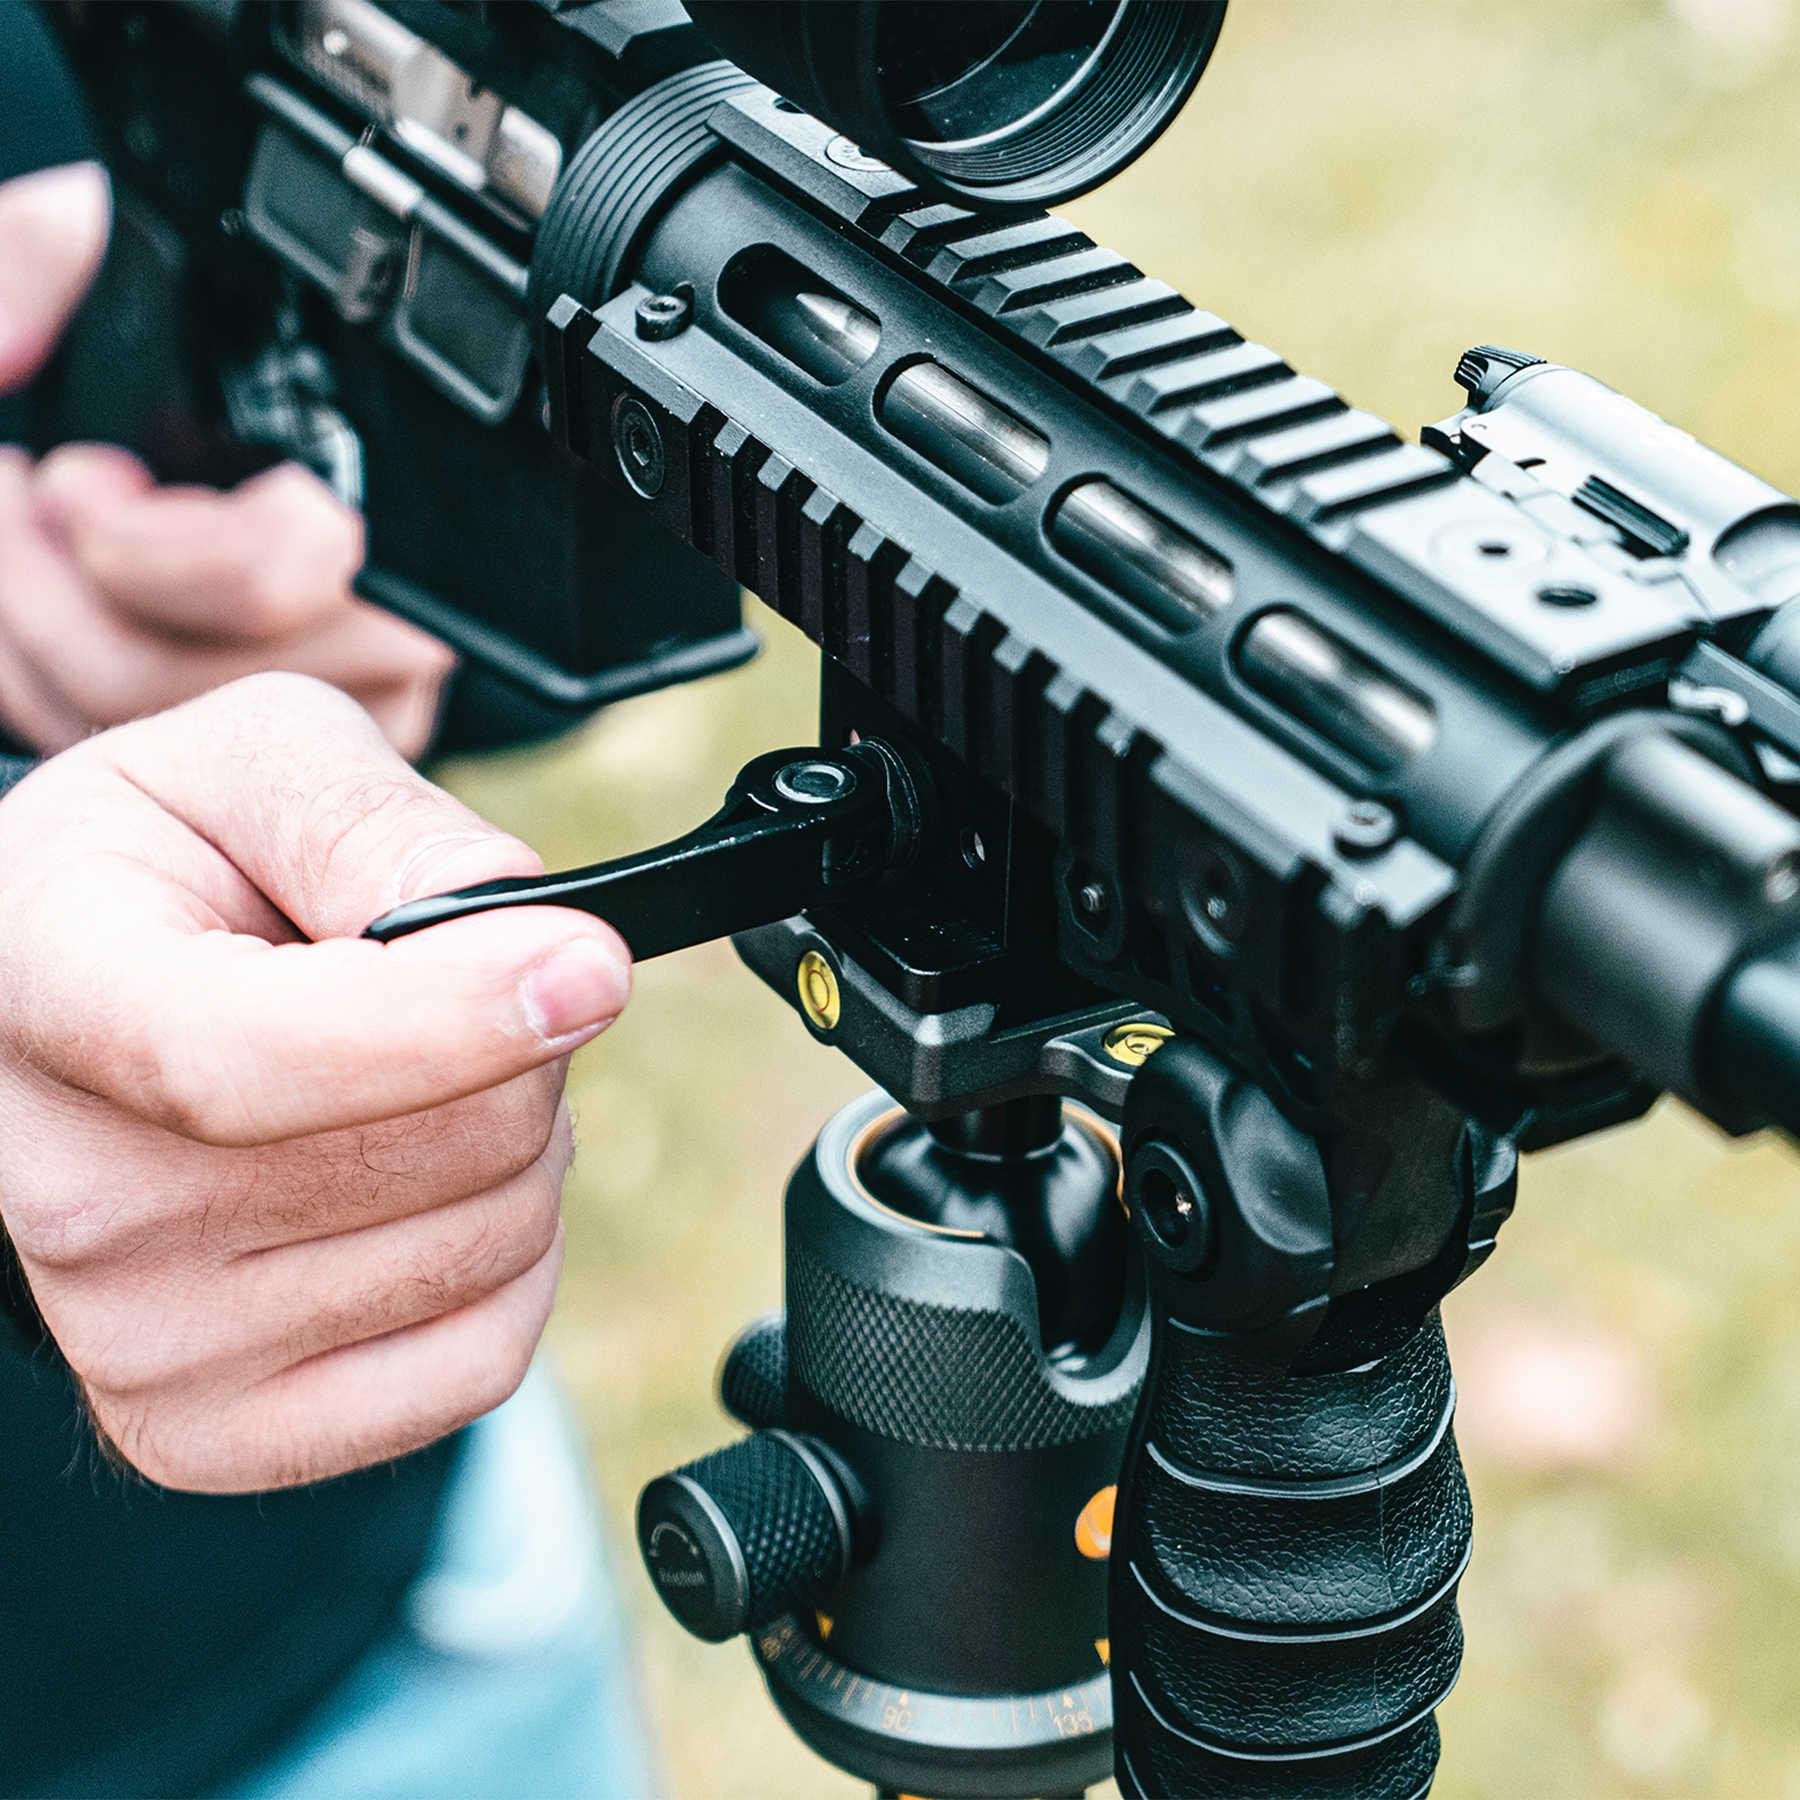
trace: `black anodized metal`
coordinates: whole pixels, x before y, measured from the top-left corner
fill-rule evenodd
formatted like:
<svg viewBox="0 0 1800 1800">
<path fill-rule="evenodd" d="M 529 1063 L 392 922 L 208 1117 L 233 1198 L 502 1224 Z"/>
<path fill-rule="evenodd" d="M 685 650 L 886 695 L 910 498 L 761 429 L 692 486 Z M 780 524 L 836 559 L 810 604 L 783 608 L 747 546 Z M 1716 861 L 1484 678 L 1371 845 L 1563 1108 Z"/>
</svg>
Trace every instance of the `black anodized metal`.
<svg viewBox="0 0 1800 1800">
<path fill-rule="evenodd" d="M 963 1225 L 926 1224 L 880 1202 L 858 1175 L 883 1129 L 904 1129 L 904 1117 L 878 1092 L 839 1112 L 791 1179 L 786 1202 L 788 1423 L 835 1452 L 863 1489 L 872 1542 L 817 1617 L 797 1616 L 755 1640 L 775 1700 L 806 1741 L 864 1778 L 900 1791 L 983 1796 L 1078 1790 L 1103 1778 L 1110 1766 L 1106 1666 L 1106 1568 L 1099 1541 L 1076 1530 L 1085 1508 L 1114 1481 L 1148 1346 L 1143 1310 L 1131 1290 L 1113 1296 L 1111 1329 L 1086 1352 L 1045 1350 L 1036 1281 L 1023 1255 Z M 1070 1123 L 1098 1152 L 1079 1177 L 1102 1185 L 1096 1200 L 1116 1206 L 1116 1163 L 1093 1125 Z M 1123 1277 L 1123 1241 L 1111 1250 Z"/>
</svg>

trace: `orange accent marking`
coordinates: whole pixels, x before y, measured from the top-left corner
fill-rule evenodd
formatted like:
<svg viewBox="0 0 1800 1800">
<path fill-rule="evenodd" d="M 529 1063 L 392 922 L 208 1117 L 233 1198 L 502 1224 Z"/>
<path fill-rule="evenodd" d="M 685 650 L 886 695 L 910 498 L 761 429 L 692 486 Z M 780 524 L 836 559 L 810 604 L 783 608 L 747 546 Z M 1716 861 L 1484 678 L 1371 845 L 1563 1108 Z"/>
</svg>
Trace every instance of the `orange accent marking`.
<svg viewBox="0 0 1800 1800">
<path fill-rule="evenodd" d="M 1116 1485 L 1108 1485 L 1095 1493 L 1082 1508 L 1075 1525 L 1074 1540 L 1080 1554 L 1090 1560 L 1106 1560 L 1110 1555 L 1114 1525 L 1114 1512 L 1116 1500 Z"/>
<path fill-rule="evenodd" d="M 1094 1640 L 1094 1645 L 1100 1660 L 1105 1667 L 1110 1665 L 1110 1639 L 1105 1637 Z"/>
<path fill-rule="evenodd" d="M 815 1612 L 815 1619 L 822 1639 L 829 1640 L 834 1626 L 835 1619 L 820 1612 Z"/>
</svg>

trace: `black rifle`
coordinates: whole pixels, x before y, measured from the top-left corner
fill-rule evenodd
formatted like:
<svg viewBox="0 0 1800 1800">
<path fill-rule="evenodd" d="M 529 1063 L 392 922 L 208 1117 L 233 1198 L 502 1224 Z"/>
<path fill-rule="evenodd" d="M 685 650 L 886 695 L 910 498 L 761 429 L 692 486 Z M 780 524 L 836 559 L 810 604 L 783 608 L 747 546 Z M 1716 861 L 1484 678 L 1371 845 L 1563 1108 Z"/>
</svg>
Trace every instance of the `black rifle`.
<svg viewBox="0 0 1800 1800">
<path fill-rule="evenodd" d="M 746 1334 L 725 1367 L 725 1400 L 755 1434 L 648 1489 L 639 1530 L 663 1598 L 702 1636 L 750 1630 L 774 1699 L 811 1745 L 882 1787 L 957 1796 L 1068 1792 L 1115 1771 L 1132 1796 L 1404 1796 L 1427 1790 L 1461 1640 L 1454 1599 L 1470 1536 L 1437 1303 L 1489 1253 L 1512 1203 L 1517 1153 L 1626 1121 L 1670 1089 L 1731 1133 L 1800 1122 L 1800 506 L 1585 375 L 1511 350 L 1473 349 L 1455 371 L 1468 404 L 1415 444 L 1058 220 L 1035 212 L 1127 159 L 1183 100 L 1211 51 L 1223 7 L 1103 1 L 983 6 L 693 4 L 733 67 L 658 0 L 553 8 L 313 1 L 235 13 L 203 64 L 163 54 L 186 26 L 171 8 L 95 8 L 73 35 L 88 65 L 172 143 L 183 94 L 227 95 L 241 155 L 207 171 L 212 254 L 279 265 L 296 344 L 342 339 L 397 366 L 492 352 L 480 296 L 449 281 L 505 241 L 526 370 L 533 322 L 554 445 L 797 624 L 823 651 L 821 747 L 759 758 L 699 832 L 628 862 L 421 903 L 372 928 L 387 937 L 475 907 L 557 900 L 613 917 L 643 955 L 719 935 L 884 1089 L 828 1124 L 789 1188 L 787 1314 Z M 119 105 L 125 174 L 168 180 Z M 531 637 L 528 594 L 489 595 L 488 623 Z M 530 373 L 493 433 L 538 428 Z"/>
</svg>

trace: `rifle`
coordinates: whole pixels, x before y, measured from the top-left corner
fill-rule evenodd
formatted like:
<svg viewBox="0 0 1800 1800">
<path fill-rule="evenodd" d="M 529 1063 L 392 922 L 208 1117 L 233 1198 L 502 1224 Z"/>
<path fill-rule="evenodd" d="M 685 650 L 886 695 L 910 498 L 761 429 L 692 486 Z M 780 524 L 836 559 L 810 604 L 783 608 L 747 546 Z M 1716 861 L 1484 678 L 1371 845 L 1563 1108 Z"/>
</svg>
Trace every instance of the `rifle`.
<svg viewBox="0 0 1800 1800">
<path fill-rule="evenodd" d="M 1667 1089 L 1732 1133 L 1800 1122 L 1799 506 L 1580 372 L 1490 346 L 1457 368 L 1467 403 L 1414 444 L 1055 218 L 1038 213 L 1142 145 L 1199 79 L 1223 9 L 1145 4 L 964 9 L 977 42 L 902 5 L 693 5 L 724 63 L 667 6 L 359 8 L 339 1 L 238 20 L 229 37 L 252 121 L 240 230 L 342 313 L 370 191 L 409 203 L 405 269 L 427 266 L 425 193 L 467 225 L 504 200 L 437 169 L 418 101 L 456 84 L 393 77 L 374 106 L 325 74 L 368 37 L 473 74 L 495 127 L 571 68 L 595 109 L 561 146 L 524 281 L 554 446 L 798 625 L 822 650 L 820 744 L 757 758 L 700 830 L 626 862 L 424 902 L 371 928 L 384 937 L 484 904 L 578 903 L 614 919 L 641 955 L 719 935 L 881 1089 L 828 1123 L 788 1189 L 786 1316 L 751 1328 L 725 1363 L 724 1399 L 753 1433 L 646 1490 L 639 1536 L 663 1599 L 702 1636 L 749 1632 L 774 1700 L 807 1743 L 885 1790 L 976 1796 L 1073 1791 L 1115 1770 L 1127 1795 L 1423 1794 L 1462 1640 L 1454 1600 L 1470 1537 L 1437 1304 L 1488 1255 L 1513 1201 L 1517 1154 L 1631 1119 Z M 311 273 L 279 235 L 302 219 L 350 223 Z M 383 288 L 359 329 L 405 355 Z"/>
</svg>

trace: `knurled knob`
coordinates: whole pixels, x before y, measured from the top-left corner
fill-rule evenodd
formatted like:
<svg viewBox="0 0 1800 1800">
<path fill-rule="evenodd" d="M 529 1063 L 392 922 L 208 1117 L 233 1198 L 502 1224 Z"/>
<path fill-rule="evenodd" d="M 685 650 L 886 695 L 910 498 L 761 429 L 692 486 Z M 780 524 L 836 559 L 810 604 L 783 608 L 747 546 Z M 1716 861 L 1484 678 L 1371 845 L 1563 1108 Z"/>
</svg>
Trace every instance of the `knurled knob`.
<svg viewBox="0 0 1800 1800">
<path fill-rule="evenodd" d="M 1535 354 L 1492 345 L 1474 346 L 1462 354 L 1453 377 L 1479 407 L 1490 401 L 1500 384 L 1524 368 L 1542 364 L 1546 359 Z"/>
<path fill-rule="evenodd" d="M 757 1320 L 745 1328 L 726 1353 L 719 1375 L 720 1400 L 727 1412 L 751 1430 L 780 1427 L 786 1421 L 788 1368 L 784 1315 L 775 1312 Z"/>
<path fill-rule="evenodd" d="M 762 1431 L 651 1482 L 640 1497 L 637 1524 L 640 1551 L 659 1596 L 681 1624 L 699 1638 L 717 1642 L 757 1628 L 784 1614 L 823 1602 L 846 1573 L 852 1550 L 851 1515 L 841 1484 L 817 1446 L 783 1431 Z"/>
</svg>

